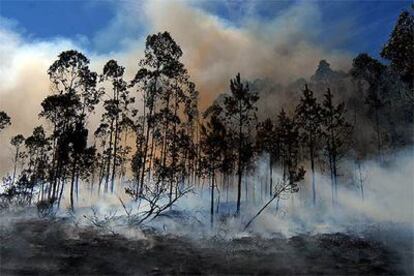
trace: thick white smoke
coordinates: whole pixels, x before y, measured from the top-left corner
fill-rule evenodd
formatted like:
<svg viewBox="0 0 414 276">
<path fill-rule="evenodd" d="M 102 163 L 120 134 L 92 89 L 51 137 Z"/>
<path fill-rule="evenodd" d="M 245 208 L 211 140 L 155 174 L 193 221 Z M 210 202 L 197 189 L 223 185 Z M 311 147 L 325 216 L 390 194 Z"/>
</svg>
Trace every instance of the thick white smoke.
<svg viewBox="0 0 414 276">
<path fill-rule="evenodd" d="M 262 195 L 261 182 L 266 181 L 267 165 L 265 161 L 260 163 L 259 175 L 251 176 L 247 179 L 249 195 L 246 202 L 244 183 L 242 189 L 241 217 L 234 217 L 236 192 L 233 187 L 227 196 L 226 189 L 219 187 L 215 192 L 215 218 L 213 228 L 210 223 L 210 187 L 207 180 L 202 187 L 195 187 L 193 191 L 177 201 L 172 210 L 167 210 L 164 215 L 148 221 L 141 226 L 154 228 L 161 232 L 192 237 L 196 239 L 204 236 L 219 236 L 223 238 L 233 238 L 245 235 L 256 235 L 267 237 L 278 235 L 289 237 L 300 234 L 311 234 L 345 232 L 362 232 L 372 225 L 399 225 L 403 228 L 414 229 L 414 208 L 413 204 L 414 192 L 414 159 L 411 148 L 395 154 L 387 165 L 381 165 L 374 161 L 366 161 L 361 164 L 361 173 L 364 191 L 364 198 L 362 198 L 359 179 L 359 171 L 355 171 L 356 179 L 341 177 L 339 183 L 337 204 L 332 205 L 330 179 L 325 175 L 317 174 L 317 205 L 313 206 L 310 199 L 309 184 L 307 180 L 300 184 L 300 192 L 295 194 L 283 194 L 278 203 L 276 198 L 248 228 L 244 229 L 246 224 L 269 199 L 269 195 Z M 107 222 L 110 230 L 131 236 L 137 230 L 137 237 L 144 237 L 139 228 L 128 224 L 127 215 L 120 199 L 125 205 L 128 212 L 138 214 L 146 210 L 145 204 L 140 204 L 128 197 L 119 186 L 116 195 L 96 196 L 89 197 L 90 191 L 85 187 L 81 194 L 86 195 L 79 199 L 74 217 L 77 222 L 86 225 L 91 223 L 90 218 L 94 217 Z M 66 217 L 69 206 L 68 196 L 65 196 L 60 214 Z M 275 172 L 274 183 L 280 178 Z M 346 161 L 341 165 L 345 166 L 353 161 Z"/>
</svg>

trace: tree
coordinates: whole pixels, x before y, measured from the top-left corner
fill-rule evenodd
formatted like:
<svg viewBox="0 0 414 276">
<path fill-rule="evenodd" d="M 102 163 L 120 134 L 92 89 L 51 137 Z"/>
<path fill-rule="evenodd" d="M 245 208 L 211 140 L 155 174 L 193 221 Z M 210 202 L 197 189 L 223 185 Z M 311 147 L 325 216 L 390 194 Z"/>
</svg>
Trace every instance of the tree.
<svg viewBox="0 0 414 276">
<path fill-rule="evenodd" d="M 276 140 L 280 147 L 280 160 L 283 170 L 283 179 L 276 186 L 269 201 L 251 218 L 245 226 L 244 230 L 248 228 L 255 219 L 277 198 L 280 199 L 280 196 L 284 193 L 295 193 L 299 191 L 298 183 L 302 181 L 306 172 L 302 166 L 299 166 L 299 128 L 294 119 L 289 118 L 284 110 L 282 109 L 278 116 L 277 124 L 275 127 Z"/>
<path fill-rule="evenodd" d="M 43 186 L 47 179 L 47 171 L 49 159 L 48 157 L 48 153 L 50 149 L 50 143 L 42 126 L 39 126 L 34 128 L 32 135 L 26 138 L 25 142 L 25 146 L 27 150 L 28 158 L 28 167 L 22 175 L 24 178 L 19 178 L 20 184 L 26 183 L 26 190 L 28 197 L 29 204 L 30 205 L 33 194 L 35 186 L 40 185 L 42 188 L 42 194 L 43 192 Z M 25 179 L 26 177 L 27 181 L 22 181 Z"/>
<path fill-rule="evenodd" d="M 273 196 L 273 173 L 272 171 L 274 163 L 279 156 L 279 145 L 276 139 L 275 127 L 271 119 L 268 118 L 262 122 L 257 125 L 256 134 L 256 149 L 258 153 L 267 153 L 269 156 L 268 161 L 269 159 L 269 176 L 270 180 L 269 185 L 269 192 L 270 196 Z"/>
<path fill-rule="evenodd" d="M 414 74 L 414 16 L 411 9 L 411 11 L 403 11 L 400 15 L 388 41 L 384 46 L 380 54 L 382 57 L 391 61 L 390 66 L 394 70 L 400 75 L 402 81 L 408 85 L 410 90 L 413 90 Z"/>
<path fill-rule="evenodd" d="M 352 126 L 346 121 L 345 116 L 346 110 L 343 102 L 336 105 L 333 102 L 333 96 L 329 88 L 324 95 L 324 99 L 322 105 L 322 121 L 324 134 L 326 142 L 325 149 L 328 160 L 331 180 L 332 202 L 334 205 L 338 197 L 337 192 L 338 162 L 342 157 L 346 147 L 350 141 L 348 140 L 351 134 Z"/>
<path fill-rule="evenodd" d="M 312 178 L 312 201 L 315 206 L 316 202 L 316 193 L 315 170 L 315 159 L 317 158 L 317 154 L 320 140 L 322 136 L 322 129 L 321 125 L 322 121 L 321 107 L 313 93 L 306 84 L 303 91 L 303 95 L 300 100 L 300 102 L 296 108 L 296 119 L 298 124 L 300 128 L 300 132 L 301 140 L 305 143 L 308 150 L 309 158 L 311 164 Z"/>
<path fill-rule="evenodd" d="M 8 126 L 11 125 L 11 119 L 7 114 L 6 112 L 2 111 L 0 111 L 0 132 Z"/>
<path fill-rule="evenodd" d="M 13 171 L 12 183 L 16 182 L 15 181 L 16 173 L 17 169 L 17 165 L 19 157 L 19 151 L 22 144 L 24 143 L 25 139 L 23 135 L 19 134 L 13 137 L 12 138 L 10 142 L 15 148 L 14 166 Z"/>
<path fill-rule="evenodd" d="M 50 80 L 52 84 L 51 89 L 53 94 L 47 97 L 42 103 L 42 109 L 40 116 L 46 118 L 53 124 L 52 143 L 53 151 L 52 166 L 50 174 L 52 189 L 49 189 L 49 198 L 61 198 L 67 176 L 71 176 L 71 191 L 74 183 L 78 184 L 77 180 L 80 173 L 80 168 L 77 163 L 84 151 L 86 147 L 85 136 L 85 130 L 87 135 L 86 124 L 88 117 L 93 111 L 103 91 L 96 89 L 97 79 L 97 74 L 89 69 L 89 60 L 81 53 L 74 50 L 69 50 L 61 53 L 56 61 L 49 67 L 48 72 Z M 73 137 L 72 135 L 82 134 L 80 137 Z M 71 194 L 71 201 L 73 204 L 73 194 Z"/>
<path fill-rule="evenodd" d="M 143 190 L 145 177 L 151 180 L 151 172 L 157 186 L 165 186 L 168 181 L 170 201 L 173 201 L 173 190 L 177 196 L 178 185 L 182 184 L 189 171 L 189 162 L 194 156 L 193 127 L 197 113 L 197 99 L 198 93 L 189 78 L 187 71 L 180 60 L 182 52 L 179 46 L 172 38 L 168 32 L 149 35 L 146 42 L 145 57 L 139 64 L 141 68 L 136 75 L 131 84 L 143 93 L 144 106 L 143 113 L 135 124 L 135 128 L 137 132 L 136 138 L 137 151 L 134 155 L 133 162 L 134 175 L 137 179 L 137 186 L 134 194 L 138 197 Z M 159 187 L 160 191 L 165 188 Z"/>
<path fill-rule="evenodd" d="M 213 226 L 214 220 L 214 197 L 215 183 L 216 171 L 223 166 L 224 154 L 228 146 L 227 141 L 227 134 L 225 126 L 220 117 L 222 111 L 219 106 L 211 106 L 204 115 L 205 119 L 208 118 L 207 122 L 201 126 L 201 133 L 200 146 L 203 154 L 202 163 L 211 180 L 211 201 L 210 210 L 211 226 Z"/>
<path fill-rule="evenodd" d="M 299 167 L 299 157 L 300 143 L 299 126 L 294 118 L 290 118 L 284 110 L 282 109 L 278 116 L 277 124 L 275 128 L 276 137 L 275 142 L 279 144 L 280 149 L 279 154 L 280 156 L 279 161 L 282 168 L 282 184 L 289 183 L 290 186 L 288 187 L 291 192 L 297 192 L 298 190 L 297 182 L 299 182 L 304 175 L 304 171 L 303 167 Z"/>
<path fill-rule="evenodd" d="M 150 35 L 146 38 L 145 57 L 139 63 L 140 68 L 135 77 L 131 82 L 131 86 L 136 86 L 143 92 L 144 106 L 142 121 L 142 128 L 144 135 L 144 142 L 137 141 L 137 145 L 141 146 L 134 158 L 135 168 L 139 168 L 141 172 L 135 172 L 135 174 L 140 175 L 137 184 L 137 192 L 135 193 L 138 197 L 143 190 L 144 179 L 147 168 L 148 157 L 149 153 L 149 145 L 151 138 L 151 132 L 153 137 L 160 131 L 156 129 L 157 125 L 155 120 L 158 118 L 154 114 L 159 98 L 165 91 L 169 79 L 175 76 L 177 67 L 181 67 L 179 60 L 182 54 L 181 49 L 167 32 Z"/>
<path fill-rule="evenodd" d="M 51 198 L 56 198 L 58 194 L 58 185 L 63 186 L 64 178 L 66 173 L 66 169 L 69 162 L 69 150 L 68 133 L 74 123 L 76 116 L 76 108 L 79 104 L 79 98 L 73 93 L 65 93 L 63 94 L 57 94 L 46 97 L 41 104 L 42 106 L 42 110 L 40 116 L 49 120 L 53 125 L 53 131 L 51 136 L 52 142 L 52 162 L 50 172 L 50 183 L 51 187 L 49 188 L 48 197 Z"/>
<path fill-rule="evenodd" d="M 237 164 L 238 186 L 236 214 L 240 214 L 241 186 L 243 172 L 252 154 L 252 146 L 249 133 L 252 121 L 256 119 L 256 109 L 255 104 L 259 98 L 256 92 L 250 91 L 248 84 L 243 84 L 241 80 L 240 73 L 238 73 L 235 79 L 230 80 L 230 89 L 231 94 L 225 96 L 224 103 L 225 112 L 228 123 L 230 125 L 234 124 L 235 128 L 234 132 L 235 134 L 235 145 L 237 145 Z"/>
<path fill-rule="evenodd" d="M 101 78 L 102 81 L 108 80 L 112 85 L 112 94 L 108 95 L 109 99 L 104 101 L 103 107 L 104 105 L 105 112 L 102 114 L 101 123 L 94 135 L 106 136 L 108 140 L 108 148 L 104 151 L 104 155 L 106 155 L 105 192 L 108 192 L 109 179 L 111 174 L 111 183 L 110 190 L 112 194 L 114 191 L 114 185 L 117 167 L 119 166 L 121 157 L 119 153 L 123 150 L 120 146 L 120 141 L 123 130 L 127 132 L 131 124 L 132 116 L 135 116 L 136 112 L 130 110 L 130 105 L 135 102 L 135 97 L 130 97 L 129 92 L 127 89 L 127 83 L 123 80 L 123 76 L 125 68 L 121 66 L 114 60 L 110 60 L 105 64 Z"/>
<path fill-rule="evenodd" d="M 383 85 L 383 79 L 386 72 L 386 67 L 378 61 L 371 57 L 367 54 L 359 54 L 353 61 L 353 66 L 351 70 L 352 76 L 357 79 L 362 79 L 366 81 L 369 85 L 368 93 L 365 98 L 365 103 L 369 105 L 373 112 L 374 116 L 375 128 L 377 144 L 377 149 L 378 155 L 382 160 L 382 149 L 383 145 L 381 137 L 381 133 L 380 112 L 384 105 L 385 104 L 381 94 Z"/>
</svg>

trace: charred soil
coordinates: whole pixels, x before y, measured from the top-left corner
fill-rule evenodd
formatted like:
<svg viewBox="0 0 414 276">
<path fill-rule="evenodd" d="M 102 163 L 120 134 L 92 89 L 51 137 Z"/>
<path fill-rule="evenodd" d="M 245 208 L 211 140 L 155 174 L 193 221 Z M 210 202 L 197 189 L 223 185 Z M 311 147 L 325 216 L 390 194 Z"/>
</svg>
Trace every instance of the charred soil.
<svg viewBox="0 0 414 276">
<path fill-rule="evenodd" d="M 198 240 L 146 231 L 144 239 L 129 239 L 117 234 L 103 234 L 92 228 L 80 228 L 61 220 L 26 219 L 13 222 L 7 227 L 2 227 L 0 241 L 0 262 L 0 275 L 171 275 L 186 274 L 195 275 L 200 274 L 217 275 L 221 274 L 290 275 L 399 275 L 408 273 L 401 268 L 401 256 L 380 242 L 339 233 L 332 234 L 302 235 L 289 238 L 276 237 L 268 239 L 257 237 L 246 237 L 228 240 L 216 238 L 202 238 Z"/>
</svg>

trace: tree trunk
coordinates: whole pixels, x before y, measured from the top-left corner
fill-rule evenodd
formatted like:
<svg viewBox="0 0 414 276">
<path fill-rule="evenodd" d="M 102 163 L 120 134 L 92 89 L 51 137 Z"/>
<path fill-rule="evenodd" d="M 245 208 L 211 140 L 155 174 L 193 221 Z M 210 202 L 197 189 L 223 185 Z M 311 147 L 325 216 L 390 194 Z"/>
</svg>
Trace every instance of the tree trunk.
<svg viewBox="0 0 414 276">
<path fill-rule="evenodd" d="M 72 170 L 71 180 L 70 197 L 70 202 L 72 213 L 74 210 L 74 192 L 75 176 L 75 161 L 73 161 Z"/>
<path fill-rule="evenodd" d="M 144 147 L 144 151 L 142 161 L 142 167 L 140 184 L 139 191 L 137 197 L 138 199 L 139 195 L 143 192 L 143 186 L 145 174 L 145 168 L 147 156 L 148 147 L 150 131 L 150 125 L 148 121 L 152 116 L 153 110 L 153 104 L 152 104 L 149 111 L 150 111 L 149 115 L 147 119 L 147 125 L 145 141 Z"/>
<path fill-rule="evenodd" d="M 17 168 L 18 156 L 19 152 L 19 148 L 18 146 L 16 147 L 15 158 L 14 162 L 13 177 L 12 181 L 13 185 L 15 183 L 15 179 Z"/>
<path fill-rule="evenodd" d="M 213 228 L 214 222 L 214 188 L 215 182 L 214 184 L 215 175 L 214 170 L 212 170 L 211 177 L 211 201 L 210 218 L 211 228 Z"/>
<path fill-rule="evenodd" d="M 242 141 L 242 124 L 241 117 L 240 115 L 239 124 L 239 136 L 238 155 L 238 172 L 237 170 L 238 176 L 238 185 L 237 198 L 236 215 L 239 215 L 240 213 L 240 206 L 241 196 L 242 176 L 242 166 L 241 161 Z"/>
<path fill-rule="evenodd" d="M 382 147 L 381 136 L 379 124 L 379 120 L 378 107 L 376 107 L 375 110 L 375 121 L 376 125 L 377 141 L 377 147 L 378 155 L 381 163 L 382 161 Z"/>
<path fill-rule="evenodd" d="M 359 177 L 360 186 L 361 194 L 362 201 L 364 201 L 364 192 L 363 183 L 362 174 L 360 161 L 358 161 L 358 165 Z"/>
<path fill-rule="evenodd" d="M 273 194 L 273 179 L 272 174 L 273 176 L 272 169 L 273 166 L 272 161 L 272 157 L 270 154 L 269 159 L 269 171 L 270 185 L 270 189 L 269 194 L 272 198 Z"/>
<path fill-rule="evenodd" d="M 114 186 L 116 171 L 116 163 L 117 155 L 118 139 L 119 131 L 118 118 L 116 118 L 115 121 L 114 145 L 113 162 L 112 168 L 111 185 L 111 192 L 113 195 L 114 191 Z"/>
<path fill-rule="evenodd" d="M 114 122 L 112 119 L 110 130 L 109 143 L 108 150 L 108 154 L 106 168 L 105 179 L 104 192 L 107 193 L 108 191 L 109 179 L 111 163 L 112 155 L 113 130 L 114 126 Z"/>
<path fill-rule="evenodd" d="M 310 157 L 312 176 L 312 201 L 314 207 L 316 204 L 316 190 L 315 173 L 314 156 L 314 149 L 313 142 L 312 140 L 309 146 L 310 153 Z"/>
</svg>

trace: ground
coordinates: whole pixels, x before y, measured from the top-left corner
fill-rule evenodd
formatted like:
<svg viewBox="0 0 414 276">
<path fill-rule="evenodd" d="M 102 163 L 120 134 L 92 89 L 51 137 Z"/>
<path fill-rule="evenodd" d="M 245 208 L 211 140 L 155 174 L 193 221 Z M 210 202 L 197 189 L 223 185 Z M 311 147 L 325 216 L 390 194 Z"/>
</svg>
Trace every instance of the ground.
<svg viewBox="0 0 414 276">
<path fill-rule="evenodd" d="M 198 239 L 159 234 L 149 230 L 145 231 L 145 238 L 134 239 L 115 234 L 104 234 L 95 229 L 87 227 L 76 227 L 63 220 L 27 219 L 13 221 L 6 227 L 2 227 L 0 239 L 1 267 L 0 275 L 157 275 L 200 274 L 217 275 L 221 274 L 316 275 L 393 275 L 410 274 L 403 266 L 404 257 L 380 242 L 339 233 L 312 235 L 300 235 L 289 238 L 277 237 L 265 239 L 251 236 L 227 240 L 216 238 L 202 238 Z"/>
</svg>

